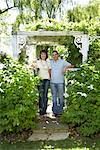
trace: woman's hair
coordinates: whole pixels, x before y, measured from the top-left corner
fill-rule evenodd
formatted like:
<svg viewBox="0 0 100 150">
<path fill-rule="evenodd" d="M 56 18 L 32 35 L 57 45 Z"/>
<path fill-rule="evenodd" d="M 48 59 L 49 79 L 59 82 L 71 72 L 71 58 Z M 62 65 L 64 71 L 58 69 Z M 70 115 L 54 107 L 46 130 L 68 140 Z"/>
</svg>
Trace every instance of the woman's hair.
<svg viewBox="0 0 100 150">
<path fill-rule="evenodd" d="M 46 54 L 46 58 L 45 61 L 48 57 L 48 54 L 46 50 L 42 50 L 41 49 L 39 58 L 41 59 L 41 54 L 44 53 Z"/>
</svg>

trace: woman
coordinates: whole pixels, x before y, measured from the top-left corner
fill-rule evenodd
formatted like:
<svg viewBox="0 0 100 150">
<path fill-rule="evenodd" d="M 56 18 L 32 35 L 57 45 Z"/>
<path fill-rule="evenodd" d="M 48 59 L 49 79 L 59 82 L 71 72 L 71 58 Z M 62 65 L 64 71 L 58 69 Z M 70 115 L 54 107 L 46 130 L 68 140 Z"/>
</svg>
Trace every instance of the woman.
<svg viewBox="0 0 100 150">
<path fill-rule="evenodd" d="M 49 60 L 47 60 L 48 56 L 47 51 L 43 50 L 40 52 L 40 56 L 39 61 L 38 59 L 36 63 L 36 67 L 38 70 L 38 74 L 41 79 L 41 81 L 39 87 L 39 111 L 40 115 L 44 115 L 46 114 L 48 99 L 48 90 L 50 82 L 50 72 L 51 68 Z"/>
</svg>

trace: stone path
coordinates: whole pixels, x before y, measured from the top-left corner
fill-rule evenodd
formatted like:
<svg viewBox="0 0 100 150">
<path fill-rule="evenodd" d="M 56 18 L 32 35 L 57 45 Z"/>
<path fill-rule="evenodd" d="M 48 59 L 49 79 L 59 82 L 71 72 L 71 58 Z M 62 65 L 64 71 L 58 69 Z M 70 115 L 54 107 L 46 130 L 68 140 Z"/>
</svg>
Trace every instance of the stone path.
<svg viewBox="0 0 100 150">
<path fill-rule="evenodd" d="M 34 131 L 33 129 L 33 134 L 29 137 L 28 141 L 32 141 L 45 140 L 63 140 L 67 138 L 68 138 L 69 134 L 68 130 L 68 126 L 66 124 L 62 124 L 60 121 L 60 118 L 56 118 L 52 116 L 52 106 L 50 103 L 47 110 L 47 116 L 43 117 L 40 117 L 38 123 L 37 127 Z"/>
</svg>

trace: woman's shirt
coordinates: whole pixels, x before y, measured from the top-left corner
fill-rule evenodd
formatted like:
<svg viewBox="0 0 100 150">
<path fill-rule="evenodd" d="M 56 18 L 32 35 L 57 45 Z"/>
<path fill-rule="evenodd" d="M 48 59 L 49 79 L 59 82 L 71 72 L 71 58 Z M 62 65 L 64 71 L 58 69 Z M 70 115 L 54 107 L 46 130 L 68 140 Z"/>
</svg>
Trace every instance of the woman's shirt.
<svg viewBox="0 0 100 150">
<path fill-rule="evenodd" d="M 50 61 L 48 60 L 44 61 L 46 60 L 40 60 L 42 59 L 38 60 L 37 60 L 36 64 L 36 68 L 38 68 L 39 69 L 38 74 L 41 79 L 50 79 L 49 70 L 50 69 L 51 69 Z"/>
</svg>

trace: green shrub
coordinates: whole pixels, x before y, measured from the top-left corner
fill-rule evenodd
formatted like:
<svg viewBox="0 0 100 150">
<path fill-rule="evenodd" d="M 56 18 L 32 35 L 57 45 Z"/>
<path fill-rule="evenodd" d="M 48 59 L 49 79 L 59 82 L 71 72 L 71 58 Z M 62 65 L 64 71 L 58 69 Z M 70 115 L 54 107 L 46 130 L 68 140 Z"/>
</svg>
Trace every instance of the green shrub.
<svg viewBox="0 0 100 150">
<path fill-rule="evenodd" d="M 64 112 L 62 116 L 62 121 L 67 123 L 71 124 L 76 127 L 77 131 L 81 134 L 85 136 L 89 136 L 93 134 L 98 133 L 100 130 L 100 71 L 97 71 L 95 66 L 87 64 L 83 64 L 85 65 L 82 65 L 80 70 L 71 72 L 70 72 L 65 76 L 68 78 L 67 91 L 69 96 L 67 97 L 68 105 L 67 109 Z M 100 66 L 100 61 L 99 64 Z"/>
<path fill-rule="evenodd" d="M 6 58 L 4 61 L 5 66 L 3 70 L 0 70 L 0 133 L 5 132 L 16 132 L 21 131 L 24 129 L 29 129 L 33 128 L 35 124 L 35 120 L 37 111 L 37 101 L 38 97 L 37 90 L 37 85 L 39 82 L 39 81 L 38 77 L 33 77 L 33 75 L 23 66 L 18 63 L 13 61 L 13 60 Z"/>
</svg>

